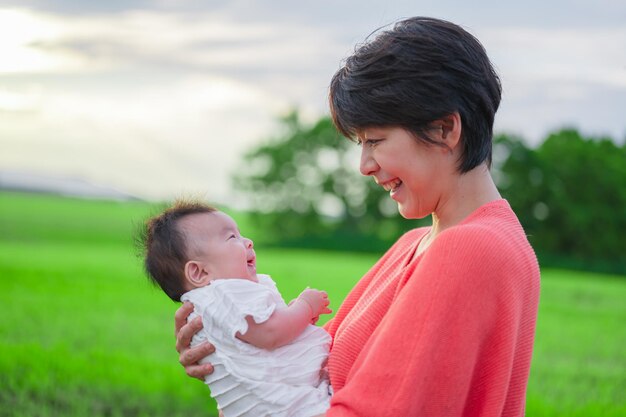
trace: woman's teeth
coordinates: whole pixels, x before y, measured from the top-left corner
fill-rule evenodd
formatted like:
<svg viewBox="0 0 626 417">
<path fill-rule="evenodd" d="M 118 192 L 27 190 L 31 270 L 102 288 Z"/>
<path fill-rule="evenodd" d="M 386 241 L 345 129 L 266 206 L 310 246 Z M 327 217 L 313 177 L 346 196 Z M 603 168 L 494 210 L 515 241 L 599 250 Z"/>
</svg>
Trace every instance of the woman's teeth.
<svg viewBox="0 0 626 417">
<path fill-rule="evenodd" d="M 383 183 L 383 188 L 387 191 L 394 191 L 398 186 L 402 184 L 402 183 L 403 182 L 398 179 L 391 181 L 384 184 Z"/>
</svg>

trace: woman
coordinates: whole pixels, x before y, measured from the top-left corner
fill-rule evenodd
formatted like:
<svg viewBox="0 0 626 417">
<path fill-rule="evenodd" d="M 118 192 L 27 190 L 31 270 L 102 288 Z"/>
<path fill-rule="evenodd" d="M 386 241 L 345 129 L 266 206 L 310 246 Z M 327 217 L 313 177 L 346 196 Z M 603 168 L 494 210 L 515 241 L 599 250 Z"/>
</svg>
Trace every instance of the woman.
<svg viewBox="0 0 626 417">
<path fill-rule="evenodd" d="M 325 329 L 334 337 L 328 367 L 334 394 L 326 416 L 523 416 L 539 295 L 539 270 L 536 258 L 517 219 L 507 202 L 502 199 L 490 175 L 493 119 L 501 98 L 501 85 L 480 42 L 455 24 L 435 19 L 417 17 L 401 21 L 357 48 L 331 80 L 330 107 L 335 126 L 346 136 L 361 144 L 360 173 L 372 177 L 397 202 L 400 214 L 408 220 L 432 215 L 432 227 L 415 229 L 402 236 L 352 290 Z M 201 377 L 211 370 L 195 364 L 212 349 L 208 345 L 189 350 L 189 342 L 199 323 L 184 324 L 190 308 L 184 305 L 177 313 L 176 322 L 180 361 L 191 376 Z"/>
</svg>

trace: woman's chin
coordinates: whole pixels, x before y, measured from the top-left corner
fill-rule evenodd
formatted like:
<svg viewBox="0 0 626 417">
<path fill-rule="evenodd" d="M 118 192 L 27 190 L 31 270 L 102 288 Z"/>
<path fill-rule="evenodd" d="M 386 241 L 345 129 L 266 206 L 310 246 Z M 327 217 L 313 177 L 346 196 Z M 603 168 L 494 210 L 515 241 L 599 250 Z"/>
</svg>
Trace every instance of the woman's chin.
<svg viewBox="0 0 626 417">
<path fill-rule="evenodd" d="M 431 213 L 422 213 L 418 210 L 416 210 L 409 206 L 408 205 L 398 204 L 398 209 L 399 213 L 403 218 L 408 219 L 422 219 L 428 216 Z"/>
</svg>

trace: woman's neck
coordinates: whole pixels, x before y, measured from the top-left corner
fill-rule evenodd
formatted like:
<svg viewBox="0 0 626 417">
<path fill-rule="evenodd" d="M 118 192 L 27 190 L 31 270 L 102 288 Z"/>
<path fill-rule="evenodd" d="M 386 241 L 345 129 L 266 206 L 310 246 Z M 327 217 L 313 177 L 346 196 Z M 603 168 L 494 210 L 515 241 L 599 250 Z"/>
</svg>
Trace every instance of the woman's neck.
<svg viewBox="0 0 626 417">
<path fill-rule="evenodd" d="M 440 200 L 435 210 L 432 214 L 432 226 L 430 232 L 422 240 L 418 248 L 416 255 L 423 252 L 441 232 L 450 227 L 457 225 L 478 208 L 492 201 L 499 200 L 501 196 L 495 185 L 486 164 L 483 164 L 464 174 L 459 174 L 452 183 L 447 191 Z"/>
</svg>

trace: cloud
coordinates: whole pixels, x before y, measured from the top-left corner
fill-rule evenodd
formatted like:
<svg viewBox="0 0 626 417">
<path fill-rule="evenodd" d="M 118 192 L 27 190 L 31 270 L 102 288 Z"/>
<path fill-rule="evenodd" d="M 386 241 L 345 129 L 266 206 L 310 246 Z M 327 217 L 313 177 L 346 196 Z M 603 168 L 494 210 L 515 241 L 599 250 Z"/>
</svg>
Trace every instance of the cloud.
<svg viewBox="0 0 626 417">
<path fill-rule="evenodd" d="M 502 27 L 482 30 L 477 34 L 485 45 L 502 79 L 503 85 L 503 102 L 496 120 L 496 129 L 516 132 L 535 144 L 546 136 L 547 132 L 567 126 L 577 128 L 594 135 L 606 135 L 619 141 L 626 136 L 626 127 L 618 109 L 626 107 L 626 61 L 622 52 L 626 49 L 626 31 L 623 27 L 615 28 L 590 28 L 583 30 L 572 30 L 559 28 L 545 29 L 521 27 Z"/>
<path fill-rule="evenodd" d="M 262 91 L 225 79 L 209 77 L 197 77 L 163 83 L 145 82 L 130 89 L 109 88 L 100 82 L 96 87 L 68 90 L 64 83 L 57 87 L 45 86 L 43 94 L 36 100 L 36 112 L 27 119 L 21 116 L 4 117 L 0 130 L 3 143 L 0 165 L 6 168 L 23 170 L 29 167 L 54 172 L 67 172 L 88 177 L 99 183 L 106 183 L 144 197 L 163 198 L 187 187 L 205 190 L 215 199 L 227 199 L 230 189 L 229 176 L 238 164 L 240 155 L 255 141 L 271 132 L 273 125 L 272 111 L 278 112 L 280 105 Z"/>
<path fill-rule="evenodd" d="M 533 145 L 544 139 L 548 132 L 568 127 L 573 127 L 588 135 L 610 137 L 622 144 L 626 138 L 626 126 L 619 114 L 626 104 L 626 88 L 615 88 L 602 83 L 550 79 L 518 82 L 505 91 L 501 108 L 496 119 L 496 131 L 516 133 L 527 139 Z"/>
<path fill-rule="evenodd" d="M 574 30 L 557 28 L 549 29 L 536 29 L 521 27 L 495 28 L 481 31 L 480 36 L 495 63 L 513 80 L 522 78 L 536 80 L 565 80 L 583 82 L 591 82 L 617 88 L 626 88 L 626 60 L 623 53 L 626 49 L 626 28 Z"/>
<path fill-rule="evenodd" d="M 239 167 L 239 155 L 275 132 L 277 116 L 295 106 L 314 119 L 327 112 L 326 98 L 328 82 L 344 57 L 376 27 L 415 13 L 415 2 L 348 2 L 295 4 L 284 1 L 177 2 L 173 1 L 96 2 L 44 1 L 23 1 L 33 10 L 11 9 L 8 22 L 23 22 L 0 38 L 0 52 L 11 51 L 16 58 L 0 62 L 0 108 L 4 117 L 0 129 L 0 166 L 12 169 L 35 169 L 76 174 L 146 197 L 165 198 L 184 189 L 203 190 L 215 200 L 233 198 L 228 176 Z M 626 105 L 623 52 L 626 48 L 626 30 L 615 23 L 625 7 L 603 3 L 613 15 L 580 24 L 584 17 L 600 13 L 581 1 L 568 8 L 561 2 L 539 5 L 531 2 L 534 18 L 519 5 L 502 6 L 501 2 L 482 8 L 472 3 L 452 7 L 448 0 L 434 4 L 420 6 L 419 13 L 437 15 L 463 24 L 484 43 L 504 82 L 504 100 L 497 119 L 496 130 L 515 131 L 535 142 L 550 129 L 573 124 L 589 132 L 607 132 L 615 137 L 624 135 L 624 122 L 620 112 Z M 561 21 L 555 24 L 555 9 L 561 9 Z"/>
<path fill-rule="evenodd" d="M 35 27 L 42 23 L 55 29 L 43 35 L 35 31 L 17 44 L 65 66 L 42 65 L 27 71 L 5 73 L 0 80 L 12 89 L 0 93 L 0 105 L 15 115 L 4 119 L 0 131 L 3 147 L 0 164 L 10 169 L 32 169 L 74 173 L 152 198 L 161 198 L 183 188 L 203 189 L 224 200 L 231 194 L 229 176 L 238 164 L 240 155 L 254 142 L 271 134 L 276 116 L 301 99 L 302 88 L 315 83 L 303 82 L 316 60 L 315 50 L 307 51 L 300 46 L 313 42 L 313 34 L 292 27 L 276 28 L 266 24 L 242 25 L 211 17 L 134 11 L 115 16 L 62 16 L 12 12 Z M 26 109 L 33 113 L 27 119 L 15 113 Z M 320 54 L 328 53 L 320 47 Z"/>
<path fill-rule="evenodd" d="M 336 54 L 334 42 L 324 34 L 294 25 L 275 26 L 270 23 L 241 23 L 228 17 L 207 13 L 193 15 L 147 11 L 131 11 L 112 16 L 64 18 L 64 33 L 54 38 L 31 42 L 30 46 L 50 54 L 71 54 L 86 63 L 92 63 L 96 68 L 100 65 L 131 67 L 148 67 L 162 65 L 168 68 L 178 68 L 182 70 L 234 70 L 245 66 L 251 71 L 259 70 L 285 72 L 305 71 L 317 62 L 323 62 Z"/>
</svg>

